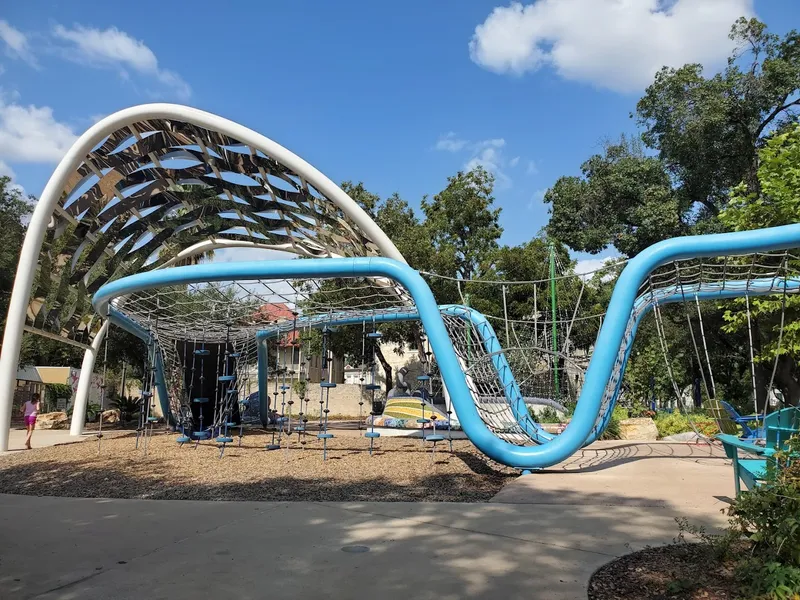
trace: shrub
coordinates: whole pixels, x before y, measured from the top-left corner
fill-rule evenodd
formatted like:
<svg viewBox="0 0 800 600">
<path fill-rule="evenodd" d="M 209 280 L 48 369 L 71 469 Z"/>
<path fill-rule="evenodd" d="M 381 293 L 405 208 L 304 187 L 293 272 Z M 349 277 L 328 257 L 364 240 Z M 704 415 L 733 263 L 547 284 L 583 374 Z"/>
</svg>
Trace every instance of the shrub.
<svg viewBox="0 0 800 600">
<path fill-rule="evenodd" d="M 93 403 L 87 403 L 86 412 L 86 422 L 93 422 L 97 420 L 101 412 L 101 408 L 99 404 Z M 74 405 L 67 410 L 67 416 L 71 418 L 73 413 Z"/>
<path fill-rule="evenodd" d="M 111 400 L 110 404 L 111 408 L 119 410 L 120 414 L 120 419 L 123 423 L 132 420 L 137 413 L 138 415 L 140 408 L 141 398 L 128 397 L 122 396 Z"/>
<path fill-rule="evenodd" d="M 629 418 L 629 412 L 627 408 L 617 405 L 613 411 L 610 419 L 606 428 L 599 439 L 606 440 L 615 440 L 620 439 L 620 421 Z"/>
<path fill-rule="evenodd" d="M 702 414 L 694 413 L 688 416 L 678 412 L 666 413 L 668 412 L 658 412 L 654 420 L 658 431 L 659 438 L 662 438 L 682 433 L 693 432 L 695 427 L 699 433 L 708 437 L 711 437 L 719 432 L 716 422 L 713 418 Z"/>
<path fill-rule="evenodd" d="M 558 415 L 557 411 L 553 408 L 549 406 L 545 406 L 537 411 L 534 406 L 528 406 L 528 410 L 529 414 L 534 421 L 538 423 L 561 423 L 562 419 Z"/>
<path fill-rule="evenodd" d="M 66 398 L 68 401 L 72 396 L 72 386 L 65 384 L 47 384 L 45 387 L 44 398 L 43 398 L 47 411 L 54 411 L 57 407 L 57 400 L 60 398 Z"/>
<path fill-rule="evenodd" d="M 741 494 L 734 502 L 729 510 L 731 533 L 747 538 L 751 545 L 750 552 L 743 558 L 737 557 L 737 575 L 751 597 L 786 599 L 795 597 L 800 591 L 800 467 L 797 461 L 792 462 L 791 457 L 800 454 L 800 438 L 794 436 L 789 442 L 787 452 L 777 452 L 768 470 L 771 482 Z"/>
</svg>

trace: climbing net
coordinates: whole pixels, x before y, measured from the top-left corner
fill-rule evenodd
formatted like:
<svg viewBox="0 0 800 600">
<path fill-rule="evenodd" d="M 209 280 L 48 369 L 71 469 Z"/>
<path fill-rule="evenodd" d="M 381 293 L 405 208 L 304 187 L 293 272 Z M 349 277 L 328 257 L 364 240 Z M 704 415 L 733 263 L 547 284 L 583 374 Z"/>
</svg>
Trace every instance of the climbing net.
<svg viewBox="0 0 800 600">
<path fill-rule="evenodd" d="M 198 426 L 197 419 L 204 419 L 202 426 L 217 427 L 231 419 L 232 415 L 243 407 L 237 406 L 257 389 L 257 332 L 276 328 L 282 338 L 278 343 L 293 347 L 299 341 L 290 334 L 300 320 L 306 329 L 328 322 L 336 315 L 346 314 L 352 319 L 372 320 L 376 314 L 408 309 L 410 301 L 404 291 L 382 280 L 353 279 L 333 280 L 269 280 L 259 279 L 200 283 L 144 290 L 115 300 L 111 304 L 117 313 L 145 328 L 154 341 L 163 361 L 165 382 L 172 415 L 188 426 Z M 293 366 L 274 364 L 269 367 L 273 373 L 289 369 Z M 197 403 L 208 404 L 208 410 L 199 410 Z M 289 372 L 290 379 L 299 378 L 301 373 Z M 223 379 L 227 385 L 217 384 Z"/>
<path fill-rule="evenodd" d="M 623 341 L 618 350 L 612 374 L 607 383 L 592 435 L 597 438 L 605 426 L 621 391 L 622 377 L 639 321 L 649 312 L 653 314 L 666 372 L 670 380 L 679 408 L 687 412 L 681 385 L 673 371 L 670 355 L 678 349 L 669 347 L 665 330 L 664 306 L 671 304 L 680 304 L 692 344 L 691 350 L 699 367 L 707 397 L 714 400 L 717 393 L 700 302 L 712 301 L 743 313 L 747 330 L 753 401 L 758 413 L 757 398 L 759 394 L 756 379 L 752 308 L 754 302 L 773 303 L 773 317 L 764 319 L 763 334 L 775 342 L 774 361 L 766 392 L 772 390 L 785 332 L 787 306 L 800 290 L 800 256 L 794 249 L 773 252 L 754 253 L 714 258 L 679 260 L 665 264 L 650 273 L 640 286 L 634 308 L 628 320 Z"/>
<path fill-rule="evenodd" d="M 611 286 L 621 264 L 610 264 L 590 273 L 575 273 L 574 267 L 555 260 L 549 277 L 532 281 L 496 281 L 486 280 L 456 281 L 461 307 L 443 311 L 443 317 L 480 416 L 493 433 L 509 442 L 524 445 L 546 441 L 549 437 L 536 422 L 543 407 L 555 410 L 558 417 L 564 419 L 573 407 L 583 384 L 584 372 L 592 353 L 593 344 L 603 320 L 605 304 L 602 300 L 603 288 Z M 434 286 L 443 278 L 429 273 L 425 275 Z M 494 339 L 496 344 L 485 344 L 486 339 Z"/>
</svg>

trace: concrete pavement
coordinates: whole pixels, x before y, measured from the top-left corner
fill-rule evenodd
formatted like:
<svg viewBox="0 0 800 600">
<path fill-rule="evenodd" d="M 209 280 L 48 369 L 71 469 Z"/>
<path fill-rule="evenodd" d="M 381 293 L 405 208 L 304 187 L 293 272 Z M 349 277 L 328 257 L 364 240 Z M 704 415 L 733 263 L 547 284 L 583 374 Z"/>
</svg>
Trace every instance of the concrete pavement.
<svg viewBox="0 0 800 600">
<path fill-rule="evenodd" d="M 72 443 L 89 439 L 95 439 L 94 432 L 89 432 L 79 436 L 70 436 L 69 430 L 45 430 L 35 429 L 32 438 L 32 447 L 34 448 L 51 446 L 68 443 Z M 26 434 L 25 429 L 17 428 L 10 429 L 9 444 L 9 451 L 23 451 Z"/>
<path fill-rule="evenodd" d="M 429 503 L 275 503 L 73 499 L 0 495 L 0 597 L 42 600 L 164 598 L 180 600 L 202 597 L 261 598 L 340 598 L 371 597 L 386 600 L 414 598 L 444 600 L 465 598 L 584 599 L 592 571 L 615 557 L 650 545 L 668 543 L 677 535 L 676 517 L 685 516 L 700 526 L 717 527 L 726 521 L 718 509 L 733 492 L 731 466 L 699 447 L 621 442 L 594 445 L 558 468 L 512 481 L 490 504 Z M 344 552 L 350 546 L 366 546 L 366 552 Z"/>
</svg>

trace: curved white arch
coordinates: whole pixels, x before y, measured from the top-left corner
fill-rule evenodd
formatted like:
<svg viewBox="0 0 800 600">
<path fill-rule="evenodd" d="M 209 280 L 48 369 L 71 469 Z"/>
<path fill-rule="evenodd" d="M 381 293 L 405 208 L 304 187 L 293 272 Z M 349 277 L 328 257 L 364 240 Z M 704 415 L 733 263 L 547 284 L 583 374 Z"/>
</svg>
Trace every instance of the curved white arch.
<svg viewBox="0 0 800 600">
<path fill-rule="evenodd" d="M 165 103 L 157 103 L 136 106 L 121 110 L 97 122 L 78 138 L 57 166 L 45 187 L 33 213 L 21 251 L 10 302 L 0 358 L 0 452 L 7 451 L 17 368 L 28 304 L 39 255 L 48 225 L 71 175 L 78 169 L 85 157 L 109 135 L 120 129 L 138 122 L 154 119 L 178 120 L 233 137 L 245 144 L 257 148 L 303 177 L 342 210 L 375 244 L 384 256 L 405 262 L 404 258 L 392 242 L 361 207 L 332 181 L 314 167 L 292 152 L 270 139 L 238 123 L 192 107 Z M 94 365 L 94 358 L 83 365 L 91 371 Z"/>
</svg>

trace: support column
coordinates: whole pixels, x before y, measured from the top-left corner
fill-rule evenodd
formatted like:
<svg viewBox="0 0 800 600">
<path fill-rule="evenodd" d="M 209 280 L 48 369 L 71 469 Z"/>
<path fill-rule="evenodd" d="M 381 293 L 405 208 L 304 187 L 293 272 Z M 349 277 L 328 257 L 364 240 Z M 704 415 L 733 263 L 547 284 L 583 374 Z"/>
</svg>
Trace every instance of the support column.
<svg viewBox="0 0 800 600">
<path fill-rule="evenodd" d="M 259 410 L 260 418 L 262 425 L 266 427 L 268 424 L 269 398 L 267 382 L 268 376 L 268 353 L 267 348 L 268 338 L 258 339 L 257 346 L 258 382 Z"/>
<path fill-rule="evenodd" d="M 70 436 L 79 436 L 82 434 L 85 424 L 86 411 L 91 382 L 97 355 L 107 333 L 110 322 L 106 319 L 91 344 L 91 349 L 86 349 L 82 363 L 77 390 L 73 406 L 73 411 L 70 429 Z"/>
</svg>

